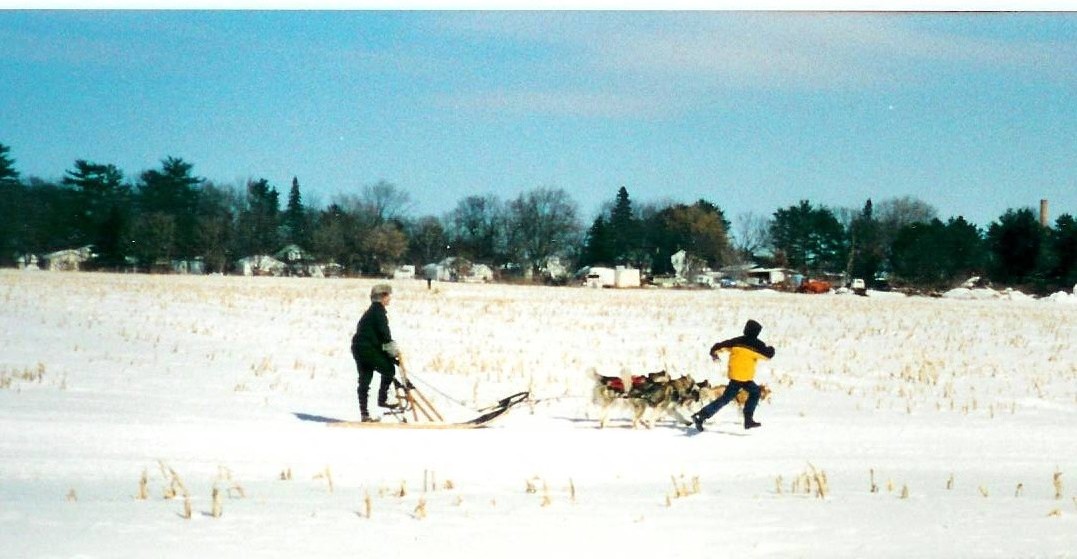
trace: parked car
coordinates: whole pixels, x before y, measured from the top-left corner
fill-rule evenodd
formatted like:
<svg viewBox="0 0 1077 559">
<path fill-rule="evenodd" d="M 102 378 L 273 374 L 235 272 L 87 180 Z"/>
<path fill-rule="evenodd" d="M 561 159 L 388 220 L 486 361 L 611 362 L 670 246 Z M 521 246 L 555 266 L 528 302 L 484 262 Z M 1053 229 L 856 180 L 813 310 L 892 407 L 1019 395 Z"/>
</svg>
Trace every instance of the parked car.
<svg viewBox="0 0 1077 559">
<path fill-rule="evenodd" d="M 866 286 L 864 280 L 860 278 L 854 278 L 851 283 L 851 288 L 856 295 L 865 296 L 867 295 L 866 290 Z"/>
</svg>

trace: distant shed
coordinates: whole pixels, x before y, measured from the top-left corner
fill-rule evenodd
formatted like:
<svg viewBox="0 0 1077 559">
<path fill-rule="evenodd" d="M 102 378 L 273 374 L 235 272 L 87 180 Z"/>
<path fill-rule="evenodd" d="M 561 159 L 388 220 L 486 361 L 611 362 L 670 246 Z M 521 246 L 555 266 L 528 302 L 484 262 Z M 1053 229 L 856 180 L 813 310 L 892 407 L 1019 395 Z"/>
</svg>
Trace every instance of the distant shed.
<svg viewBox="0 0 1077 559">
<path fill-rule="evenodd" d="M 638 269 L 619 266 L 615 268 L 601 267 L 594 266 L 582 270 L 584 277 L 584 285 L 595 288 L 601 288 L 605 287 L 616 288 L 628 288 L 641 286 L 641 275 Z"/>
</svg>

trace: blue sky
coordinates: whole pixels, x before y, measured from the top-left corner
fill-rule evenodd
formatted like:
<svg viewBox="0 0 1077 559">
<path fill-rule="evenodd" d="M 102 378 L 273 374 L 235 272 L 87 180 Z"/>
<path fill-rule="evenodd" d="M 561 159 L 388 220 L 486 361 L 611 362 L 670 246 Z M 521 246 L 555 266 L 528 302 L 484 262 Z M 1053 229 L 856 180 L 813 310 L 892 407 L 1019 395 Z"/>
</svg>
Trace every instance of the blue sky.
<svg viewBox="0 0 1077 559">
<path fill-rule="evenodd" d="M 835 208 L 861 208 L 865 200 L 914 196 L 936 207 L 943 218 L 960 215 L 984 227 L 1009 208 L 1037 207 L 1040 198 L 1050 199 L 1052 219 L 1065 212 L 1077 215 L 1077 13 L 941 13 L 341 11 L 0 11 L 0 138 L 22 174 L 57 179 L 79 159 L 115 164 L 132 179 L 170 155 L 192 162 L 195 174 L 225 185 L 263 177 L 285 193 L 296 175 L 307 201 L 323 204 L 384 179 L 410 193 L 416 215 L 443 215 L 466 195 L 494 193 L 506 200 L 535 187 L 564 188 L 588 221 L 624 184 L 636 202 L 707 199 L 721 206 L 731 220 L 750 211 L 764 216 L 805 199 Z"/>
</svg>

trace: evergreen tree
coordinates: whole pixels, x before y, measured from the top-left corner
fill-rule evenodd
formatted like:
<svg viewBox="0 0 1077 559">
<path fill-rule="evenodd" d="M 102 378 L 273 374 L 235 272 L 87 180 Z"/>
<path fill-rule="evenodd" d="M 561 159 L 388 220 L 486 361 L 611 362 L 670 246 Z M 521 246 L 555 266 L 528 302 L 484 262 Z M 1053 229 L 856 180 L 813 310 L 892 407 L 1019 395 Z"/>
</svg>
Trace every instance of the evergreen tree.
<svg viewBox="0 0 1077 559">
<path fill-rule="evenodd" d="M 1048 289 L 1053 290 L 1072 290 L 1077 282 L 1077 223 L 1071 214 L 1063 214 L 1055 221 L 1055 226 L 1048 234 L 1048 241 L 1050 257 L 1048 264 Z"/>
<path fill-rule="evenodd" d="M 9 265 L 14 261 L 15 253 L 25 252 L 24 243 L 17 240 L 20 235 L 16 225 L 16 218 L 23 210 L 27 202 L 25 189 L 19 179 L 19 174 L 14 165 L 14 160 L 8 156 L 10 148 L 4 144 L 0 144 L 0 265 Z"/>
<path fill-rule="evenodd" d="M 144 265 L 153 265 L 154 261 L 176 257 L 185 258 L 199 256 L 196 252 L 196 228 L 199 191 L 198 187 L 204 179 L 192 175 L 193 164 L 170 156 L 163 160 L 161 170 L 148 170 L 141 174 L 137 197 L 140 214 L 136 224 L 142 232 L 152 236 L 152 241 L 148 241 L 149 246 L 137 249 L 143 259 L 154 258 L 151 262 L 143 262 Z M 136 243 L 142 243 L 143 239 L 137 234 L 133 239 Z"/>
<path fill-rule="evenodd" d="M 245 255 L 274 254 L 280 247 L 279 230 L 280 226 L 279 193 L 265 178 L 248 182 L 245 208 L 238 215 L 239 250 Z"/>
<path fill-rule="evenodd" d="M 903 226 L 897 232 L 891 247 L 891 259 L 895 281 L 902 284 L 936 289 L 949 285 L 950 279 L 944 268 L 945 255 L 944 250 L 945 226 L 936 218 L 927 223 L 917 222 Z"/>
<path fill-rule="evenodd" d="M 1045 248 L 1046 233 L 1031 209 L 1025 208 L 1018 210 L 1011 209 L 988 227 L 987 238 L 988 246 L 992 260 L 991 276 L 992 280 L 1009 285 L 1019 285 L 1037 281 L 1036 273 L 1040 268 L 1041 251 Z"/>
<path fill-rule="evenodd" d="M 176 219 L 174 215 L 160 211 L 139 213 L 132 226 L 132 234 L 131 253 L 146 270 L 152 271 L 162 266 L 167 266 L 173 257 L 179 256 L 177 252 L 177 246 Z"/>
<path fill-rule="evenodd" d="M 1063 214 L 1056 221 L 1052 243 L 1057 259 L 1057 273 L 1062 287 L 1069 287 L 1077 290 L 1077 221 L 1072 214 Z"/>
<path fill-rule="evenodd" d="M 15 160 L 9 157 L 10 147 L 0 143 L 0 188 L 8 186 L 15 186 L 19 185 L 19 173 L 14 167 Z"/>
<path fill-rule="evenodd" d="M 288 197 L 287 206 L 284 215 L 285 238 L 287 242 L 294 243 L 304 248 L 309 246 L 309 230 L 307 212 L 303 204 L 297 177 L 293 177 L 292 185 Z"/>
<path fill-rule="evenodd" d="M 945 230 L 945 237 L 940 241 L 945 250 L 942 256 L 943 267 L 950 282 L 961 281 L 970 277 L 984 274 L 987 260 L 987 255 L 982 233 L 976 226 L 966 221 L 963 216 L 948 220 Z"/>
<path fill-rule="evenodd" d="M 610 240 L 614 263 L 619 264 L 634 264 L 639 257 L 640 241 L 640 226 L 633 212 L 632 204 L 627 189 L 623 186 L 618 189 L 613 208 L 610 213 L 607 232 Z"/>
<path fill-rule="evenodd" d="M 610 266 L 615 265 L 627 265 L 642 267 L 642 261 L 646 255 L 644 248 L 645 229 L 643 223 L 636 214 L 626 187 L 622 186 L 618 190 L 611 207 L 597 216 L 587 233 L 580 254 L 582 264 Z"/>
<path fill-rule="evenodd" d="M 872 200 L 868 199 L 862 211 L 850 224 L 850 239 L 848 264 L 846 270 L 850 278 L 862 278 L 871 287 L 884 259 L 884 253 L 881 243 L 879 225 L 874 217 Z"/>
<path fill-rule="evenodd" d="M 805 273 L 835 272 L 841 270 L 846 263 L 845 232 L 832 211 L 824 207 L 814 208 L 808 200 L 802 200 L 798 205 L 778 210 L 774 215 L 770 229 L 771 240 L 779 263 Z"/>
<path fill-rule="evenodd" d="M 931 289 L 945 289 L 976 275 L 982 274 L 986 260 L 986 253 L 981 234 L 975 226 L 959 217 L 952 218 L 945 224 L 935 217 L 929 223 L 917 222 L 905 226 L 899 230 L 891 249 L 891 258 L 895 280 L 907 285 Z"/>
<path fill-rule="evenodd" d="M 80 159 L 75 162 L 75 168 L 67 171 L 62 183 L 74 188 L 79 207 L 76 219 L 76 225 L 80 233 L 80 244 L 93 244 L 99 257 L 98 264 L 107 267 L 116 267 L 123 264 L 125 245 L 130 217 L 130 187 L 124 183 L 124 174 L 112 164 L 99 164 Z"/>
<path fill-rule="evenodd" d="M 603 216 L 599 215 L 595 220 L 587 233 L 580 263 L 591 266 L 613 266 L 617 259 L 611 232 L 611 228 Z"/>
</svg>

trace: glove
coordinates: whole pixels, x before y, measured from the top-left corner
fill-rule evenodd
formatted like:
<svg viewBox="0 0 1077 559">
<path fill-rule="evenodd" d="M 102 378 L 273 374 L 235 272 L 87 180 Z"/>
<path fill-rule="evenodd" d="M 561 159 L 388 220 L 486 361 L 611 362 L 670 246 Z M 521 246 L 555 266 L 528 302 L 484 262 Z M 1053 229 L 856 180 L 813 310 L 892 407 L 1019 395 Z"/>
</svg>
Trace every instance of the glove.
<svg viewBox="0 0 1077 559">
<path fill-rule="evenodd" d="M 400 357 L 401 353 L 396 341 L 392 341 L 382 345 L 382 350 L 392 357 L 396 358 Z"/>
</svg>

